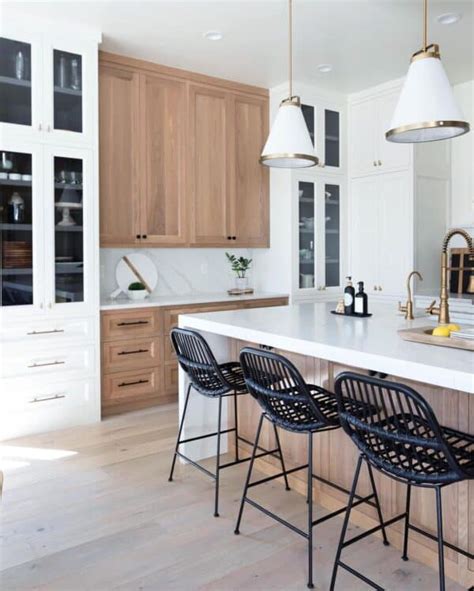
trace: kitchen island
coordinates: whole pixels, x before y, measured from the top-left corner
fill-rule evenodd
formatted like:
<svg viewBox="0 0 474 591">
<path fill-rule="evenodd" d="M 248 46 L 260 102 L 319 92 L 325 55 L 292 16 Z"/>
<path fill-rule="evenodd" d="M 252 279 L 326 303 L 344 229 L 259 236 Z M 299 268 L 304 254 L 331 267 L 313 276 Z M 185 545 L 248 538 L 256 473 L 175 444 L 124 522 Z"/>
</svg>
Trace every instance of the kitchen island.
<svg viewBox="0 0 474 591">
<path fill-rule="evenodd" d="M 239 351 L 246 344 L 274 349 L 290 358 L 308 381 L 332 390 L 335 377 L 343 370 L 387 374 L 387 379 L 408 384 L 422 394 L 432 406 L 441 424 L 474 434 L 474 353 L 470 352 L 403 341 L 397 333 L 398 329 L 434 325 L 433 318 L 423 317 L 407 322 L 398 314 L 392 304 L 373 304 L 371 318 L 356 318 L 331 315 L 334 304 L 329 302 L 254 310 L 242 310 L 180 316 L 179 326 L 193 328 L 203 333 L 219 360 L 237 359 Z M 342 430 L 315 435 L 314 472 L 348 490 L 352 480 L 358 451 Z M 445 540 L 474 553 L 474 484 L 465 482 L 444 489 Z M 185 437 L 215 430 L 216 409 L 212 407 L 213 402 L 196 395 L 192 395 Z M 405 486 L 377 473 L 376 478 L 385 519 L 404 512 Z M 435 534 L 434 492 L 430 490 L 414 489 L 411 522 L 425 530 Z M 446 548 L 445 554 L 447 574 L 467 587 L 474 584 L 474 562 Z M 239 429 L 244 437 L 253 440 L 260 413 L 259 407 L 249 395 L 239 399 Z M 306 439 L 296 434 L 280 431 L 286 463 L 289 467 L 303 463 L 306 453 Z M 435 543 L 411 531 L 410 536 L 410 556 L 434 566 L 438 563 Z M 315 499 L 330 510 L 342 506 L 346 496 L 320 483 L 314 485 Z M 359 506 L 353 513 L 353 522 L 365 529 L 376 524 L 372 509 Z M 203 445 L 190 444 L 184 452 L 194 458 L 213 456 L 215 448 L 207 439 Z M 401 547 L 401 523 L 390 527 L 390 539 L 394 545 Z M 304 493 L 305 487 L 303 474 L 292 477 L 292 487 Z M 259 469 L 270 473 L 275 470 L 272 460 L 265 459 L 258 462 Z M 180 407 L 186 387 L 186 376 L 180 371 Z M 273 444 L 271 431 L 267 428 L 262 441 L 265 446 Z M 360 485 L 360 491 L 367 492 L 368 483 L 365 479 Z M 230 407 L 228 421 L 231 426 L 234 419 Z M 242 453 L 249 453 L 249 448 L 242 443 Z"/>
</svg>

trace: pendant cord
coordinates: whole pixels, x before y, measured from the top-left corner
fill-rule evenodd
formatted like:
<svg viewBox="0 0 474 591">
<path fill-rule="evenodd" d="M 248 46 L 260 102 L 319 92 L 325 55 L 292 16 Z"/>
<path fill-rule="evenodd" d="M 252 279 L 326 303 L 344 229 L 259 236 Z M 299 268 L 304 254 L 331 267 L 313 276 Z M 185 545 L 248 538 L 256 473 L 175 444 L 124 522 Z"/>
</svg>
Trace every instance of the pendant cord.
<svg viewBox="0 0 474 591">
<path fill-rule="evenodd" d="M 424 14 L 423 41 L 423 50 L 426 51 L 427 49 L 428 41 L 427 43 L 428 31 L 428 0 L 424 0 Z"/>
<path fill-rule="evenodd" d="M 288 4 L 289 12 L 289 98 L 291 99 L 293 92 L 292 82 L 293 72 L 293 54 L 292 31 L 292 0 L 289 0 L 289 6 Z"/>
</svg>

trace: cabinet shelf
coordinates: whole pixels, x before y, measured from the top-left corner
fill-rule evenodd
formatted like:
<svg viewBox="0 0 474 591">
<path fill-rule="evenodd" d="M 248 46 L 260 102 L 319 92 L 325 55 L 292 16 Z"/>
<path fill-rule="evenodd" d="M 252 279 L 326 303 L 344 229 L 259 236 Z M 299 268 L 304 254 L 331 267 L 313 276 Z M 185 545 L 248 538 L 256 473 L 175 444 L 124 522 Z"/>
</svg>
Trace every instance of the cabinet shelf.
<svg viewBox="0 0 474 591">
<path fill-rule="evenodd" d="M 83 230 L 83 226 L 78 225 L 70 226 L 62 226 L 56 225 L 55 227 L 55 231 L 58 232 L 82 232 Z"/>
<path fill-rule="evenodd" d="M 82 184 L 78 184 L 66 183 L 55 182 L 55 189 L 72 189 L 76 190 L 81 191 L 83 190 L 83 186 Z"/>
<path fill-rule="evenodd" d="M 9 231 L 9 230 L 14 231 L 31 231 L 32 229 L 32 224 L 27 224 L 5 223 L 0 223 L 0 230 Z"/>
<path fill-rule="evenodd" d="M 330 229 L 326 228 L 325 231 L 326 234 L 338 234 L 340 233 L 339 230 L 335 229 Z"/>
<path fill-rule="evenodd" d="M 32 268 L 9 268 L 7 269 L 0 269 L 0 275 L 4 276 L 13 275 L 30 275 L 34 272 Z"/>
<path fill-rule="evenodd" d="M 314 228 L 299 228 L 299 232 L 305 234 L 314 234 L 315 232 Z"/>
<path fill-rule="evenodd" d="M 82 90 L 77 90 L 69 88 L 63 88 L 58 86 L 54 86 L 54 92 L 58 94 L 81 97 L 82 95 Z"/>
<path fill-rule="evenodd" d="M 30 187 L 32 186 L 32 181 L 15 180 L 5 179 L 0 179 L 0 186 L 2 185 L 9 186 Z"/>
<path fill-rule="evenodd" d="M 18 79 L 13 77 L 0 76 L 0 84 L 3 84 L 11 86 L 22 87 L 28 89 L 32 88 L 31 87 L 31 81 L 27 80 Z"/>
</svg>

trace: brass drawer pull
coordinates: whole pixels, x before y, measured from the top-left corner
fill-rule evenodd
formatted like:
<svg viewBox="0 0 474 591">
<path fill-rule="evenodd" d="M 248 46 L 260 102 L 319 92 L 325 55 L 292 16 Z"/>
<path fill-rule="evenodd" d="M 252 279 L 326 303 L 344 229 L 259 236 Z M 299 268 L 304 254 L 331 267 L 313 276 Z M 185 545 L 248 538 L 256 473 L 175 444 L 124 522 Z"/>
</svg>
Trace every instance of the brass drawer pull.
<svg viewBox="0 0 474 591">
<path fill-rule="evenodd" d="M 64 333 L 64 329 L 52 329 L 54 330 L 50 330 L 38 331 L 34 330 L 30 332 L 27 333 L 28 337 L 30 335 L 36 335 L 51 334 Z"/>
<path fill-rule="evenodd" d="M 148 321 L 141 320 L 139 321 L 125 322 L 121 322 L 117 324 L 118 327 L 129 326 L 146 325 L 150 322 Z"/>
<path fill-rule="evenodd" d="M 144 384 L 148 383 L 149 380 L 136 380 L 138 381 L 128 382 L 123 382 L 119 384 L 118 383 L 118 387 L 124 387 L 136 385 Z"/>
<path fill-rule="evenodd" d="M 36 397 L 32 400 L 29 401 L 29 403 L 35 403 L 53 400 L 62 399 L 66 397 L 66 394 L 55 394 L 57 395 L 42 397 Z"/>
<path fill-rule="evenodd" d="M 35 368 L 49 366 L 61 365 L 67 363 L 64 361 L 59 361 L 55 360 L 57 361 L 42 363 L 36 363 L 36 362 L 31 365 L 28 366 L 28 368 Z"/>
<path fill-rule="evenodd" d="M 126 351 L 122 351 L 117 354 L 119 355 L 125 355 L 136 354 L 145 353 L 149 351 L 148 349 L 137 349 L 139 350 Z"/>
</svg>

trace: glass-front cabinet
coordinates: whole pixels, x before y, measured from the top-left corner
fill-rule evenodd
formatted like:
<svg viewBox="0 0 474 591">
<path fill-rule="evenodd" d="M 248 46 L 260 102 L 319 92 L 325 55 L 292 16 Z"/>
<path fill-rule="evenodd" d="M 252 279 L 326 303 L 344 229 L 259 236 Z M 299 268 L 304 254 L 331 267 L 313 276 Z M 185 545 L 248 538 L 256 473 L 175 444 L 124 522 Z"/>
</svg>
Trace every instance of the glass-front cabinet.
<svg viewBox="0 0 474 591">
<path fill-rule="evenodd" d="M 14 311 L 41 310 L 46 312 L 55 310 L 82 311 L 90 304 L 91 283 L 90 262 L 93 251 L 90 208 L 91 176 L 91 165 L 89 151 L 65 148 L 57 149 L 39 146 L 33 151 L 29 151 L 24 145 L 0 145 L 0 247 L 1 308 L 9 308 L 9 315 Z"/>
<path fill-rule="evenodd" d="M 343 168 L 342 144 L 341 129 L 341 111 L 336 108 L 331 108 L 320 105 L 316 105 L 302 104 L 302 110 L 305 121 L 319 160 L 318 168 L 325 168 L 327 172 L 332 172 L 341 173 Z"/>
<path fill-rule="evenodd" d="M 3 32 L 0 28 L 0 130 L 17 134 L 31 134 L 36 141 L 49 142 L 85 143 L 91 140 L 92 108 L 95 98 L 96 86 L 89 73 L 93 71 L 94 55 L 88 47 L 62 39 L 52 43 L 39 36 L 28 38 L 8 32 Z"/>
<path fill-rule="evenodd" d="M 294 180 L 294 217 L 296 229 L 293 242 L 297 264 L 292 266 L 295 270 L 293 284 L 295 293 L 304 294 L 329 290 L 338 291 L 341 285 L 342 267 L 341 255 L 343 250 L 341 244 L 342 210 L 342 189 L 343 183 L 331 177 L 325 178 L 315 178 L 314 174 L 300 173 Z"/>
</svg>

